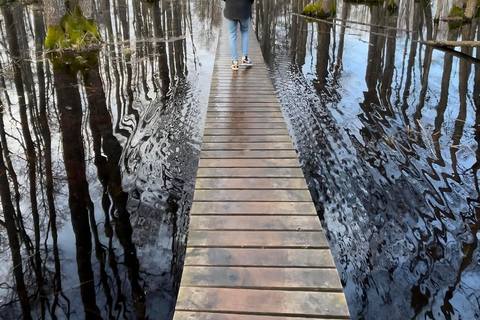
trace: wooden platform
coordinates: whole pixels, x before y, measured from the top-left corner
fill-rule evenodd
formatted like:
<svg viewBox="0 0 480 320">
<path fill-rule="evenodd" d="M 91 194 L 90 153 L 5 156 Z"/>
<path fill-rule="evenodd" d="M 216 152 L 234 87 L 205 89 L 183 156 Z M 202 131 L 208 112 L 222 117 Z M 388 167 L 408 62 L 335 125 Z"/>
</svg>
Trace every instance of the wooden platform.
<svg viewBox="0 0 480 320">
<path fill-rule="evenodd" d="M 186 259 L 174 319 L 224 320 L 323 319 L 349 319 L 349 313 L 337 272 L 302 173 L 257 41 L 251 30 L 249 54 L 254 65 L 251 69 L 240 67 L 239 72 L 232 71 L 225 23 L 218 45 L 194 198 L 191 215 Z"/>
</svg>

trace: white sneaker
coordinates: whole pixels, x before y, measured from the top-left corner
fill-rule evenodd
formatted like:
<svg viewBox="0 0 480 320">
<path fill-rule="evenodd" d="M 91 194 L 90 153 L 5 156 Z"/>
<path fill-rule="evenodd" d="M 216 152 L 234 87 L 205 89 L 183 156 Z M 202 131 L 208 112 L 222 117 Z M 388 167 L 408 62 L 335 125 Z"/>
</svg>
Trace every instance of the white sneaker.
<svg viewBox="0 0 480 320">
<path fill-rule="evenodd" d="M 251 61 L 249 60 L 248 56 L 244 56 L 243 58 L 242 56 L 241 65 L 246 66 L 251 66 L 253 65 Z"/>
</svg>

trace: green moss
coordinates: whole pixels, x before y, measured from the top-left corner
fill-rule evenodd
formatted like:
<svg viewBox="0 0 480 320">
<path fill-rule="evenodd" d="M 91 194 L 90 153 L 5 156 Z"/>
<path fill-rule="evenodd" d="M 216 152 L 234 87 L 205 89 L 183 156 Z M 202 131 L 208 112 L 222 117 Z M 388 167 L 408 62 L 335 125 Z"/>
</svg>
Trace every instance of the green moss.
<svg viewBox="0 0 480 320">
<path fill-rule="evenodd" d="M 392 14 L 396 12 L 398 8 L 397 4 L 396 4 L 395 0 L 390 0 L 387 6 L 388 11 Z"/>
<path fill-rule="evenodd" d="M 464 9 L 453 5 L 450 11 L 449 17 L 458 17 L 463 18 L 464 14 Z"/>
<path fill-rule="evenodd" d="M 55 70 L 60 70 L 70 75 L 75 76 L 79 72 L 83 73 L 92 68 L 98 63 L 99 54 L 97 49 L 92 51 L 85 52 L 78 56 L 78 53 L 71 52 L 69 53 L 64 53 L 52 52 L 47 56 L 51 59 L 52 65 Z"/>
<path fill-rule="evenodd" d="M 65 40 L 64 33 L 61 27 L 59 26 L 49 26 L 47 30 L 47 34 L 45 42 L 45 46 L 50 49 L 61 49 L 66 48 L 67 44 Z"/>
<path fill-rule="evenodd" d="M 354 3 L 365 4 L 381 4 L 385 1 L 383 0 L 344 0 L 344 2 Z"/>
<path fill-rule="evenodd" d="M 60 26 L 48 26 L 47 35 L 45 42 L 45 46 L 49 49 L 65 49 L 67 48 L 79 50 L 87 48 L 89 45 L 99 43 L 100 39 L 99 33 L 93 21 L 85 18 L 81 12 L 80 8 L 76 7 L 73 12 L 67 14 L 61 19 Z"/>
<path fill-rule="evenodd" d="M 330 13 L 332 16 L 336 14 L 336 2 L 337 1 L 333 0 L 331 4 L 330 11 Z"/>
<path fill-rule="evenodd" d="M 458 29 L 462 26 L 462 21 L 455 21 L 453 22 L 448 22 L 448 26 L 450 31 Z"/>
<path fill-rule="evenodd" d="M 323 9 L 317 4 L 309 4 L 305 6 L 303 10 L 303 14 L 311 16 L 317 16 L 317 15 L 320 11 L 323 12 Z"/>
<path fill-rule="evenodd" d="M 309 4 L 305 6 L 303 10 L 303 14 L 306 15 L 319 18 L 325 18 L 330 16 L 334 14 L 335 12 L 335 5 L 334 1 L 332 1 L 331 10 L 330 12 L 325 12 L 320 4 Z"/>
</svg>

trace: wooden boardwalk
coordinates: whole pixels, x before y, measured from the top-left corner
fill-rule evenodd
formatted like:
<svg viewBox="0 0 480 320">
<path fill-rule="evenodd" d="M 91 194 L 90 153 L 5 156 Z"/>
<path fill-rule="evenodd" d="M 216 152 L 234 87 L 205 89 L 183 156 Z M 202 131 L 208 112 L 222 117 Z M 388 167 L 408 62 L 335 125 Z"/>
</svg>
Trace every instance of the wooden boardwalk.
<svg viewBox="0 0 480 320">
<path fill-rule="evenodd" d="M 194 198 L 191 215 L 186 259 L 174 319 L 224 320 L 323 319 L 349 319 L 348 309 L 336 269 L 301 170 L 259 46 L 251 30 L 249 55 L 254 64 L 253 68 L 241 68 L 236 72 L 231 70 L 226 24 L 224 24 L 218 45 Z"/>
</svg>

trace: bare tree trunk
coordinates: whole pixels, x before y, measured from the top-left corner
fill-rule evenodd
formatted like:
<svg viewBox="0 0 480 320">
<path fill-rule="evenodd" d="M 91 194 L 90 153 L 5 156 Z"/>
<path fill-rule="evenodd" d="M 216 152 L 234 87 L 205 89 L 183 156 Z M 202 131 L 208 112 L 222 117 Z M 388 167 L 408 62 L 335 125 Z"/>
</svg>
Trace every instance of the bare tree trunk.
<svg viewBox="0 0 480 320">
<path fill-rule="evenodd" d="M 323 12 L 326 14 L 332 13 L 331 12 L 332 2 L 335 0 L 320 0 L 321 3 L 319 3 L 322 7 Z"/>
<path fill-rule="evenodd" d="M 69 199 L 69 205 L 71 213 L 71 220 L 76 242 L 76 252 L 77 268 L 80 285 L 80 291 L 86 319 L 98 320 L 102 319 L 100 310 L 96 303 L 96 296 L 91 259 L 92 252 L 91 233 L 89 219 L 89 204 L 90 200 L 86 178 L 85 152 L 83 148 L 81 99 L 80 93 L 76 87 L 77 81 L 75 71 L 68 74 L 62 70 L 54 70 L 54 76 L 60 119 L 60 127 L 62 134 L 62 144 L 64 152 L 64 163 L 68 181 Z"/>
<path fill-rule="evenodd" d="M 66 14 L 67 10 L 64 0 L 43 0 L 44 2 L 44 14 L 47 26 L 55 26 L 60 25 L 60 22 L 63 16 Z"/>
<path fill-rule="evenodd" d="M 7 232 L 10 250 L 12 255 L 13 272 L 15 280 L 16 289 L 20 302 L 22 311 L 23 319 L 28 320 L 32 319 L 29 299 L 24 280 L 23 265 L 20 249 L 20 245 L 15 224 L 14 214 L 15 210 L 11 198 L 10 188 L 7 176 L 7 172 L 2 155 L 0 155 L 0 197 L 5 221 L 5 225 Z M 2 149 L 2 145 L 0 142 L 0 149 Z"/>
<path fill-rule="evenodd" d="M 477 10 L 477 0 L 467 0 L 467 1 L 464 14 L 464 18 L 467 20 L 471 20 L 475 17 Z"/>
<path fill-rule="evenodd" d="M 436 12 L 434 21 L 439 21 L 441 12 L 443 9 L 444 0 L 438 0 L 437 3 L 437 10 Z"/>
</svg>

